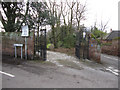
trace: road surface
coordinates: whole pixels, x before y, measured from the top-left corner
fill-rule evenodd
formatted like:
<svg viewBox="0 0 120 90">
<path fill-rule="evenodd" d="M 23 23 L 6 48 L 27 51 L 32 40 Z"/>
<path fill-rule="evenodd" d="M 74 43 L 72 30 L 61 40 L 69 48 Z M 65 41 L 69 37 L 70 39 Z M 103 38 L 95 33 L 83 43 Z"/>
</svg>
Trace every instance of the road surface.
<svg viewBox="0 0 120 90">
<path fill-rule="evenodd" d="M 7 64 L 3 64 L 3 72 L 9 73 L 10 74 L 14 76 L 12 77 L 9 75 L 2 74 L 2 87 L 5 88 L 39 88 L 117 88 L 118 86 L 118 77 L 112 74 L 111 73 L 94 70 L 89 68 L 89 69 L 78 70 L 69 68 L 57 67 L 52 67 L 47 69 L 42 67 L 36 68 L 33 66 L 22 66 L 22 65 L 18 67 L 12 66 Z"/>
<path fill-rule="evenodd" d="M 27 61 L 23 63 L 18 65 L 9 64 L 3 63 L 2 68 L 2 70 L 0 74 L 2 74 L 2 87 L 5 88 L 118 88 L 118 76 L 114 74 L 109 72 L 103 71 L 102 70 L 87 66 L 87 65 L 80 62 L 79 66 L 81 67 L 77 68 L 76 68 L 68 66 L 63 65 L 63 66 L 53 64 L 49 61 L 48 60 L 46 64 L 38 62 L 32 61 Z M 53 55 L 56 54 L 52 52 L 51 54 Z M 50 53 L 49 55 L 51 56 Z M 98 65 L 97 63 L 96 66 Z M 59 52 L 58 54 L 60 54 Z M 72 59 L 74 59 L 73 57 Z M 55 56 L 54 57 L 55 59 Z M 58 56 L 57 57 L 58 59 Z"/>
<path fill-rule="evenodd" d="M 120 65 L 120 58 L 116 56 L 107 55 L 105 54 L 101 54 L 101 61 L 103 65 L 103 67 L 110 71 L 111 72 L 118 74 L 120 70 L 119 68 L 118 70 L 118 62 Z"/>
<path fill-rule="evenodd" d="M 113 73 L 109 72 L 110 71 L 101 70 L 101 68 L 104 69 L 102 68 L 106 67 L 112 64 L 98 64 L 88 61 L 83 62 L 83 61 L 75 61 L 77 59 L 71 56 L 68 56 L 64 54 L 55 52 L 48 52 L 48 56 L 49 60 L 45 62 L 47 63 L 42 63 L 38 61 L 26 61 L 20 64 L 11 64 L 3 63 L 2 66 L 2 71 L 0 71 L 0 75 L 2 75 L 2 87 L 5 88 L 118 88 L 118 76 Z M 102 55 L 102 59 L 106 58 L 106 56 Z M 70 64 L 65 64 L 66 62 L 66 61 Z M 116 67 L 116 62 L 112 67 L 115 65 Z M 61 61 L 65 63 L 60 63 Z M 50 63 L 53 62 L 55 63 Z"/>
</svg>

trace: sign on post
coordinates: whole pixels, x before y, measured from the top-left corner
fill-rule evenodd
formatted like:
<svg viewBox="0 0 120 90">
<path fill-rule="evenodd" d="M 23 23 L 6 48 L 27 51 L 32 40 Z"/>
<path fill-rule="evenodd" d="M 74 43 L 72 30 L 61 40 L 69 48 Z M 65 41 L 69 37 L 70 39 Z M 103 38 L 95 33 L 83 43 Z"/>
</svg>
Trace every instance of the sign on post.
<svg viewBox="0 0 120 90">
<path fill-rule="evenodd" d="M 24 26 L 22 26 L 22 32 L 21 36 L 25 36 L 25 37 L 29 36 L 29 34 L 28 25 Z"/>
<path fill-rule="evenodd" d="M 22 32 L 21 36 L 25 37 L 25 55 L 25 59 L 27 59 L 27 38 L 26 37 L 30 36 L 29 35 L 29 32 L 28 25 L 24 25 L 26 26 L 22 26 Z"/>
</svg>

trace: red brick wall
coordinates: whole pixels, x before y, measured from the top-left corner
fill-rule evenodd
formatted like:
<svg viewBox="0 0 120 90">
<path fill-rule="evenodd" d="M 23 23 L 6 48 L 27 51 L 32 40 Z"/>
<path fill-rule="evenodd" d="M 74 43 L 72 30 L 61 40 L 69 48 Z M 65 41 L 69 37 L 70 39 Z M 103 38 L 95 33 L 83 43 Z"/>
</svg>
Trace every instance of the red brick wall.
<svg viewBox="0 0 120 90">
<path fill-rule="evenodd" d="M 15 50 L 14 49 L 14 44 L 23 44 L 23 58 L 25 54 L 25 44 L 24 46 L 25 41 L 23 37 L 19 36 L 16 36 L 12 35 L 14 36 L 9 36 L 9 34 L 12 34 L 10 33 L 7 35 L 3 35 L 2 38 L 2 54 L 4 54 L 9 55 L 14 57 Z M 28 51 L 27 49 L 28 54 L 28 58 L 31 59 L 33 59 L 34 49 L 33 36 L 31 36 L 27 38 L 28 46 Z M 21 55 L 21 51 L 19 46 L 17 49 L 17 53 L 18 57 Z M 16 35 L 18 34 L 16 33 L 15 33 Z"/>
<path fill-rule="evenodd" d="M 90 40 L 89 47 L 89 55 L 90 59 L 95 61 L 99 63 L 100 63 L 101 57 L 101 48 L 98 48 L 97 42 L 94 40 Z"/>
<path fill-rule="evenodd" d="M 108 54 L 111 55 L 120 56 L 120 45 L 119 44 L 120 40 L 113 40 L 111 45 L 106 45 L 102 46 L 102 53 Z"/>
</svg>

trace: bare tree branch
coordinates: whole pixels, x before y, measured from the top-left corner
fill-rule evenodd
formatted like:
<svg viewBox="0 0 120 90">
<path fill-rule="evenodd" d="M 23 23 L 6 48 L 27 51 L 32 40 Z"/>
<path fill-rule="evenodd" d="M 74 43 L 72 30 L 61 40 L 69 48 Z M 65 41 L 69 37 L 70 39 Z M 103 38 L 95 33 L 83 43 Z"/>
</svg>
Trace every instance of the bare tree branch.
<svg viewBox="0 0 120 90">
<path fill-rule="evenodd" d="M 76 5 L 76 9 L 75 7 L 74 11 L 76 15 L 74 16 L 76 16 L 77 26 L 78 28 L 76 29 L 80 30 L 80 24 L 81 20 L 84 20 L 85 18 L 86 6 L 86 4 L 82 5 L 80 2 L 76 2 L 77 4 Z"/>
<path fill-rule="evenodd" d="M 109 22 L 109 19 L 104 25 L 102 20 L 101 19 L 100 30 L 103 31 L 108 28 L 107 27 L 107 26 Z"/>
</svg>

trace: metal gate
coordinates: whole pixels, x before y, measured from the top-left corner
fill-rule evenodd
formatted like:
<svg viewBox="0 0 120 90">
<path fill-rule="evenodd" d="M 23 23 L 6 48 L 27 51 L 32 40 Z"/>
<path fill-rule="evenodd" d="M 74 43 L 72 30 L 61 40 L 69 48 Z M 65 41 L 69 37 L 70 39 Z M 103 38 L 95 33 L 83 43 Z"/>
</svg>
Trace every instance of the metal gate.
<svg viewBox="0 0 120 90">
<path fill-rule="evenodd" d="M 39 58 L 40 60 L 44 60 L 45 62 L 46 58 L 46 29 L 40 29 L 39 33 L 37 30 L 34 34 L 34 58 Z"/>
<path fill-rule="evenodd" d="M 80 31 L 76 33 L 76 42 L 75 51 L 75 55 L 80 59 L 89 59 L 89 38 L 90 40 L 89 33 L 87 31 L 81 30 Z"/>
<path fill-rule="evenodd" d="M 76 39 L 75 54 L 79 59 L 85 59 L 97 61 L 99 64 L 101 60 L 100 56 L 101 58 L 101 50 L 100 45 L 97 41 L 97 40 L 90 38 L 90 33 L 82 29 L 81 31 L 77 32 Z"/>
</svg>

